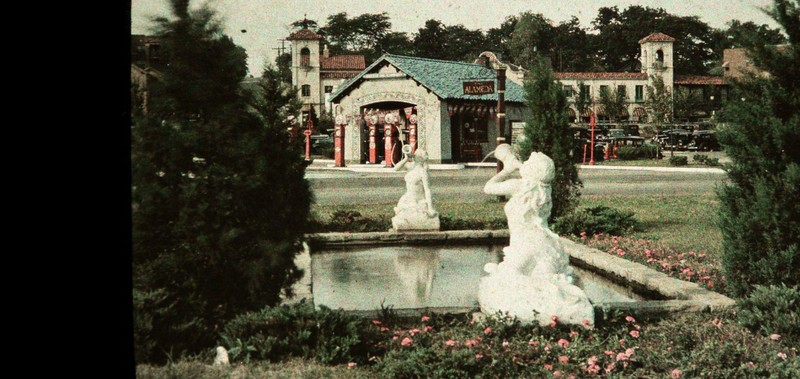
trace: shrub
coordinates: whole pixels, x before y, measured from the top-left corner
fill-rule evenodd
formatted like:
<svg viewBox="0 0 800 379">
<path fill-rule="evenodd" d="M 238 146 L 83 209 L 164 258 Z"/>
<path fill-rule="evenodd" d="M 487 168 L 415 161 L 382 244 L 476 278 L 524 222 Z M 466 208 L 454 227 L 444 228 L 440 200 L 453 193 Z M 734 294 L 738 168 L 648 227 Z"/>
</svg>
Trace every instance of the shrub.
<svg viewBox="0 0 800 379">
<path fill-rule="evenodd" d="M 693 157 L 693 162 L 697 163 L 698 164 L 705 164 L 708 158 L 708 156 L 707 155 L 699 154 L 695 154 Z"/>
<path fill-rule="evenodd" d="M 229 350 L 231 360 L 247 362 L 252 359 L 261 360 L 276 361 L 291 357 L 314 358 L 325 364 L 334 364 L 350 362 L 365 362 L 372 335 L 368 330 L 366 322 L 357 316 L 349 315 L 341 311 L 334 311 L 322 306 L 316 311 L 312 305 L 302 302 L 294 306 L 267 307 L 259 311 L 246 313 L 238 316 L 226 324 L 220 336 L 221 344 Z"/>
<path fill-rule="evenodd" d="M 777 50 L 773 45 L 765 44 L 753 35 L 747 34 L 743 44 L 756 69 L 770 75 L 748 77 L 733 83 L 731 98 L 745 101 L 729 101 L 721 113 L 723 123 L 718 128 L 717 135 L 732 163 L 726 167 L 729 180 L 718 190 L 720 223 L 726 280 L 734 296 L 745 297 L 757 285 L 775 285 L 783 283 L 791 287 L 800 285 L 800 216 L 800 151 L 797 147 L 800 142 L 800 53 L 800 25 L 797 21 L 799 9 L 796 1 L 776 1 L 769 13 L 790 37 L 784 49 Z"/>
<path fill-rule="evenodd" d="M 640 146 L 622 146 L 618 148 L 616 152 L 617 158 L 623 160 L 646 159 L 651 159 L 656 158 L 658 151 L 656 146 L 651 144 L 644 144 Z"/>
<path fill-rule="evenodd" d="M 446 215 L 440 215 L 440 222 L 441 230 L 471 230 L 494 229 L 502 229 L 507 228 L 507 220 L 500 218 L 495 218 L 487 220 L 454 218 Z"/>
<path fill-rule="evenodd" d="M 600 233 L 612 235 L 623 235 L 635 231 L 638 227 L 638 223 L 633 212 L 626 212 L 604 206 L 598 206 L 589 208 L 582 208 L 572 212 L 556 220 L 552 227 L 554 231 L 560 234 L 571 234 L 579 237 L 583 233 L 590 235 L 594 235 Z"/>
<path fill-rule="evenodd" d="M 673 156 L 669 158 L 670 165 L 675 166 L 684 166 L 688 164 L 688 158 L 684 156 Z"/>
<path fill-rule="evenodd" d="M 385 215 L 381 215 L 375 218 L 363 216 L 360 212 L 351 210 L 344 210 L 340 209 L 333 212 L 327 220 L 316 220 L 312 222 L 312 230 L 318 232 L 362 232 L 387 231 L 392 227 L 390 218 Z"/>
<path fill-rule="evenodd" d="M 796 286 L 790 287 L 782 284 L 767 286 L 756 285 L 752 293 L 747 297 L 736 301 L 739 308 L 737 314 L 739 322 L 753 331 L 765 335 L 778 334 L 790 345 L 797 345 L 800 341 L 800 287 Z"/>
<path fill-rule="evenodd" d="M 720 158 L 709 158 L 705 160 L 705 164 L 713 167 L 720 166 L 719 159 Z"/>
</svg>

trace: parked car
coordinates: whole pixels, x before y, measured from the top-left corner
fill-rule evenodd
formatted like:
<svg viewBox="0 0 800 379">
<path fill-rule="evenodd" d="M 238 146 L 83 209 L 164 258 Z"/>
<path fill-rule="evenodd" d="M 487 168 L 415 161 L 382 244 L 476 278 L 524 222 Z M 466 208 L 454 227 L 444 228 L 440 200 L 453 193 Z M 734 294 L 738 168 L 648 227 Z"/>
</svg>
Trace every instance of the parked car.
<svg viewBox="0 0 800 379">
<path fill-rule="evenodd" d="M 663 131 L 654 137 L 654 141 L 662 146 L 663 149 L 686 150 L 692 138 L 692 132 L 685 129 L 670 129 Z"/>
<path fill-rule="evenodd" d="M 571 126 L 570 128 L 573 134 L 573 146 L 572 155 L 575 162 L 580 163 L 590 161 L 591 153 L 587 148 L 585 152 L 586 156 L 584 158 L 584 149 L 589 146 L 591 137 L 591 129 L 579 126 Z M 594 157 L 595 161 L 599 161 L 603 160 L 605 142 L 599 142 L 597 130 L 595 130 L 595 136 Z"/>
<path fill-rule="evenodd" d="M 697 130 L 699 131 L 694 131 L 691 137 L 691 140 L 687 146 L 687 149 L 691 151 L 719 151 L 721 148 L 714 131 L 710 130 Z"/>
</svg>

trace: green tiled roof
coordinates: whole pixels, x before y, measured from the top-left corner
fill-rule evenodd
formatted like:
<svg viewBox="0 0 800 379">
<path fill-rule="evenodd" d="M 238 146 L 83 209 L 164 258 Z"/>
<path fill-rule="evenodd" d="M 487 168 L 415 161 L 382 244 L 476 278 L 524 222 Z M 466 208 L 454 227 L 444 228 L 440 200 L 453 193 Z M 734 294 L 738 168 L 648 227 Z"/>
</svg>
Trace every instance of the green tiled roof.
<svg viewBox="0 0 800 379">
<path fill-rule="evenodd" d="M 479 64 L 403 56 L 390 54 L 385 54 L 356 76 L 341 85 L 331 96 L 331 101 L 336 101 L 349 91 L 350 87 L 362 80 L 363 76 L 385 61 L 393 65 L 441 98 L 447 100 L 453 99 L 483 101 L 497 101 L 497 94 L 475 95 L 464 95 L 462 83 L 466 81 L 487 80 L 496 80 L 496 71 Z M 524 102 L 524 89 L 507 78 L 505 100 L 509 102 Z"/>
</svg>

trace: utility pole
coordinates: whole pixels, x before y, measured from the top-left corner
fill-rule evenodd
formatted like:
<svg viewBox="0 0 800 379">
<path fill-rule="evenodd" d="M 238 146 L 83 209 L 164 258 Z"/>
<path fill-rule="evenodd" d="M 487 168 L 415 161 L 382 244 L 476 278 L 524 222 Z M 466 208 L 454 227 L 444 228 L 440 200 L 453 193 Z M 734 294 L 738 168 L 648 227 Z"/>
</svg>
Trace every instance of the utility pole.
<svg viewBox="0 0 800 379">
<path fill-rule="evenodd" d="M 497 133 L 496 146 L 506 142 L 505 133 L 505 125 L 506 117 L 505 112 L 506 110 L 505 103 L 506 71 L 505 65 L 500 65 L 497 70 L 497 120 L 496 118 Z M 501 171 L 503 167 L 503 162 L 497 159 L 497 172 Z"/>
</svg>

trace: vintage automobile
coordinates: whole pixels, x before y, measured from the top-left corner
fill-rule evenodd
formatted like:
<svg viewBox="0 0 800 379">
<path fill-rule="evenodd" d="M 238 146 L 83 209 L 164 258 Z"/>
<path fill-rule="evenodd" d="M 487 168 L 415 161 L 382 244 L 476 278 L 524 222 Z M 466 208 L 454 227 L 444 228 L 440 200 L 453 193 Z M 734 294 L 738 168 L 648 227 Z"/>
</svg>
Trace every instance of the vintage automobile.
<svg viewBox="0 0 800 379">
<path fill-rule="evenodd" d="M 570 129 L 573 135 L 573 147 L 572 154 L 574 161 L 580 163 L 589 161 L 592 153 L 587 149 L 591 141 L 591 131 L 589 128 L 578 126 L 571 126 Z M 599 161 L 603 160 L 605 143 L 598 139 L 600 134 L 595 130 L 594 160 Z"/>
<path fill-rule="evenodd" d="M 697 130 L 692 133 L 691 140 L 687 146 L 688 151 L 718 151 L 722 149 L 719 143 L 713 130 Z"/>
<path fill-rule="evenodd" d="M 669 130 L 664 130 L 653 138 L 654 142 L 660 144 L 663 149 L 672 150 L 680 150 L 678 151 L 686 150 L 692 138 L 692 132 L 685 129 L 667 129 Z"/>
</svg>

